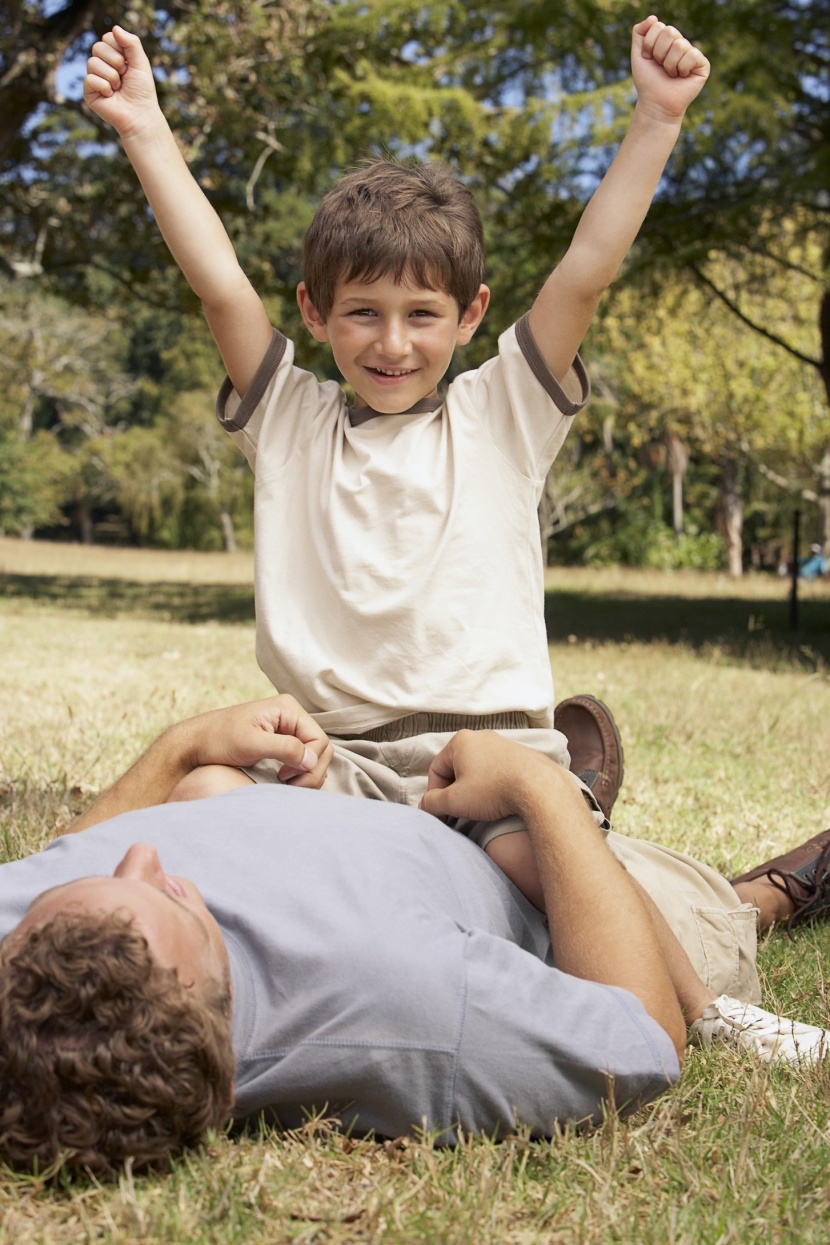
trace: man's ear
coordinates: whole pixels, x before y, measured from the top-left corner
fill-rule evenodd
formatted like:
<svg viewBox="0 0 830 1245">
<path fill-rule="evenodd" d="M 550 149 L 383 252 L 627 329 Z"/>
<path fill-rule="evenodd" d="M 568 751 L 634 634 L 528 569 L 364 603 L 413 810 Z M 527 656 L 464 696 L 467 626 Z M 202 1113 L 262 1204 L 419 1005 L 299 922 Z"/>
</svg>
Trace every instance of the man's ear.
<svg viewBox="0 0 830 1245">
<path fill-rule="evenodd" d="M 466 345 L 474 334 L 482 320 L 487 309 L 490 299 L 490 289 L 482 283 L 478 292 L 461 317 L 456 338 L 456 345 Z"/>
<path fill-rule="evenodd" d="M 304 322 L 309 331 L 315 339 L 320 342 L 328 341 L 328 332 L 323 318 L 311 301 L 304 281 L 300 282 L 297 288 L 296 295 L 299 308 Z"/>
</svg>

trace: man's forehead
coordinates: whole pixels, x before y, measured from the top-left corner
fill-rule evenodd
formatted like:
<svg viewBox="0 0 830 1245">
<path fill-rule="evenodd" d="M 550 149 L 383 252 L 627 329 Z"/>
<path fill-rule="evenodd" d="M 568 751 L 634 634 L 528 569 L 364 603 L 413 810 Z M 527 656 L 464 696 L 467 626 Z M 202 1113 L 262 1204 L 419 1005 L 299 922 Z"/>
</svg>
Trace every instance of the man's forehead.
<svg viewBox="0 0 830 1245">
<path fill-rule="evenodd" d="M 60 883 L 41 892 L 30 902 L 18 924 L 11 930 L 1 942 L 10 945 L 17 935 L 25 934 L 33 924 L 37 924 L 41 917 L 44 924 L 57 912 L 62 910 L 64 898 L 67 908 L 73 904 L 75 890 L 86 883 L 102 880 L 98 875 L 84 875 L 84 876 Z M 46 913 L 42 915 L 44 908 Z"/>
<path fill-rule="evenodd" d="M 121 909 L 135 919 L 138 907 L 145 907 L 142 883 L 136 884 L 134 880 L 107 875 L 85 875 L 54 886 L 42 892 L 31 902 L 18 927 L 28 927 L 32 921 L 47 920 L 66 909 L 87 907 L 111 911 Z"/>
<path fill-rule="evenodd" d="M 82 875 L 81 877 L 72 879 L 49 888 L 42 892 L 31 901 L 28 911 L 41 901 L 53 897 L 57 897 L 60 892 L 65 892 L 74 887 L 80 887 L 88 883 L 94 883 L 100 881 L 115 881 L 110 875 Z"/>
</svg>

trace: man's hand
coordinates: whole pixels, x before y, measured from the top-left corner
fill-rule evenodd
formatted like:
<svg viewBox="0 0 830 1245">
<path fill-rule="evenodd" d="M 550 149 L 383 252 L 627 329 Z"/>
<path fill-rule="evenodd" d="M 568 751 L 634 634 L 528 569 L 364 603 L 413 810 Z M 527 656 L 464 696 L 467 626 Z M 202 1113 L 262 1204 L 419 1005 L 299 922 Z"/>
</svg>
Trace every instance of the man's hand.
<svg viewBox="0 0 830 1245">
<path fill-rule="evenodd" d="M 661 22 L 656 16 L 651 15 L 633 27 L 631 57 L 632 71 L 639 103 L 652 111 L 656 117 L 671 120 L 682 119 L 687 108 L 700 92 L 710 73 L 710 65 L 706 57 L 674 27 Z"/>
<path fill-rule="evenodd" d="M 87 72 L 84 82 L 84 99 L 89 108 L 115 128 L 122 137 L 126 138 L 139 130 L 145 119 L 156 114 L 159 109 L 152 69 L 139 38 L 117 25 L 94 44 L 87 65 Z"/>
<path fill-rule="evenodd" d="M 166 802 L 178 784 L 200 766 L 221 765 L 241 768 L 269 758 L 283 763 L 280 780 L 298 786 L 321 788 L 334 750 L 327 737 L 291 695 L 278 695 L 264 699 L 205 713 L 168 728 L 127 771 L 63 833 L 76 833 L 132 810 L 150 807 Z"/>
<path fill-rule="evenodd" d="M 191 767 L 218 764 L 241 768 L 265 759 L 273 759 L 282 763 L 280 780 L 297 786 L 318 788 L 322 786 L 334 750 L 328 738 L 314 720 L 291 695 L 283 694 L 206 713 L 181 726 L 192 730 Z"/>
<path fill-rule="evenodd" d="M 542 755 L 495 732 L 463 730 L 456 734 L 435 758 L 430 766 L 427 791 L 420 803 L 421 809 L 438 817 L 462 817 L 478 821 L 495 821 L 515 814 L 524 815 L 529 807 L 557 780 L 557 766 Z"/>
</svg>

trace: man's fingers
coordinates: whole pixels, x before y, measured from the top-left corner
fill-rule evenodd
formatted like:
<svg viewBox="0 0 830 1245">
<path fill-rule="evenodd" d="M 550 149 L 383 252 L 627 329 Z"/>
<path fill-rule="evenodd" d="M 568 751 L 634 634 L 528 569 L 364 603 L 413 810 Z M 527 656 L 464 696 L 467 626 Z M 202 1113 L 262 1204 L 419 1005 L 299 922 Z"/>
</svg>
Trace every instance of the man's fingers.
<svg viewBox="0 0 830 1245">
<path fill-rule="evenodd" d="M 319 756 L 313 747 L 306 746 L 304 757 L 304 767 L 283 763 L 279 775 L 279 782 L 314 789 L 318 789 L 323 786 L 331 759 L 333 755 L 333 746 L 326 740 L 326 746 L 321 752 Z"/>
<path fill-rule="evenodd" d="M 445 768 L 441 766 L 437 765 L 438 757 L 432 763 L 428 772 L 427 781 L 427 789 L 430 791 L 448 787 L 454 780 L 455 776 L 451 766 Z"/>
<path fill-rule="evenodd" d="M 305 773 L 314 769 L 318 763 L 318 756 L 314 749 L 304 744 L 294 736 L 278 734 L 270 735 L 263 736 L 268 743 L 261 749 L 263 756 L 279 761 L 288 766 L 298 773 Z"/>
<path fill-rule="evenodd" d="M 470 732 L 463 730 L 455 734 L 435 757 L 431 763 L 428 774 L 427 785 L 427 790 L 434 790 L 448 787 L 456 781 L 457 777 L 456 771 L 459 760 L 464 754 L 464 747 Z"/>
<path fill-rule="evenodd" d="M 437 817 L 457 816 L 455 793 L 454 788 L 445 786 L 431 789 L 424 794 L 419 804 L 420 809 Z"/>
</svg>

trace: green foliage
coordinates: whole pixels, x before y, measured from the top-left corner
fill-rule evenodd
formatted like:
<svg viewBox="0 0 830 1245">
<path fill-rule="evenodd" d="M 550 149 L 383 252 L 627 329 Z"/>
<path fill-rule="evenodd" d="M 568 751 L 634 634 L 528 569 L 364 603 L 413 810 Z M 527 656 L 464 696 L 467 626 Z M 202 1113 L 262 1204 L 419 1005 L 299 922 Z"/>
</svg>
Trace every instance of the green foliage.
<svg viewBox="0 0 830 1245">
<path fill-rule="evenodd" d="M 16 435 L 0 428 L 0 534 L 13 535 L 27 534 L 39 527 L 44 527 L 60 521 L 59 505 L 64 493 L 67 465 L 54 438 L 46 432 L 38 432 L 30 441 L 23 441 Z"/>
<path fill-rule="evenodd" d="M 614 522 L 605 524 L 606 531 L 601 534 L 592 529 L 577 530 L 570 542 L 569 560 L 586 566 L 597 567 L 616 565 L 663 570 L 718 570 L 725 565 L 723 539 L 714 532 L 685 531 L 677 535 L 669 526 L 657 519 L 644 506 L 630 510 Z"/>
<path fill-rule="evenodd" d="M 526 310 L 549 269 L 566 248 L 586 198 L 607 164 L 631 107 L 628 53 L 631 25 L 643 12 L 629 0 L 565 0 L 553 9 L 541 1 L 294 0 L 277 6 L 249 0 L 174 0 L 160 9 L 149 0 L 133 0 L 127 21 L 143 37 L 156 69 L 163 104 L 196 175 L 229 229 L 243 265 L 280 326 L 296 339 L 298 364 L 335 377 L 330 355 L 301 329 L 294 299 L 304 232 L 320 192 L 359 155 L 388 149 L 450 159 L 473 187 L 485 218 L 493 308 L 458 366 L 475 366 L 494 351 L 499 332 Z M 649 449 L 675 431 L 692 453 L 685 494 L 710 493 L 693 522 L 713 526 L 712 467 L 727 448 L 745 456 L 746 506 L 756 532 L 771 540 L 791 498 L 763 470 L 816 495 L 816 465 L 830 446 L 820 370 L 829 348 L 815 336 L 816 310 L 826 286 L 826 33 L 821 0 L 738 0 L 733 4 L 678 0 L 670 18 L 698 40 L 714 61 L 713 76 L 691 114 L 616 297 L 586 347 L 593 373 L 614 405 L 613 454 L 600 459 L 601 437 L 585 437 L 570 508 L 604 506 L 612 492 L 619 511 L 654 495 Z M 99 7 L 17 0 L 0 26 L 0 250 L 0 264 L 19 279 L 1 290 L 6 317 L 0 328 L 0 426 L 49 431 L 75 463 L 67 473 L 63 506 L 122 507 L 141 540 L 212 544 L 241 522 L 245 502 L 217 499 L 236 469 L 223 459 L 221 490 L 183 449 L 173 427 L 183 394 L 211 392 L 222 373 L 193 297 L 168 257 L 132 172 L 111 131 L 72 97 L 58 97 L 50 71 L 62 56 L 84 54 L 107 15 Z M 738 330 L 738 314 L 768 335 Z"/>
</svg>

